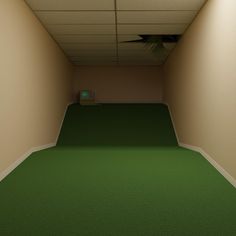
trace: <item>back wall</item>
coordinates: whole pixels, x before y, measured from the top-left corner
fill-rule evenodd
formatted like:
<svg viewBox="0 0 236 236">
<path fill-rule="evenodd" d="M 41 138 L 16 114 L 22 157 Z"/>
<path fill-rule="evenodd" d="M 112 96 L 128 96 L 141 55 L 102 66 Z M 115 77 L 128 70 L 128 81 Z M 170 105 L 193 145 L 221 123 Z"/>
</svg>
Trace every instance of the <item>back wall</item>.
<svg viewBox="0 0 236 236">
<path fill-rule="evenodd" d="M 162 101 L 162 71 L 159 67 L 155 66 L 79 66 L 76 70 L 74 81 L 74 94 L 75 100 L 78 95 L 79 91 L 85 89 L 89 89 L 95 91 L 96 97 L 97 102 L 104 103 L 158 103 Z"/>
</svg>

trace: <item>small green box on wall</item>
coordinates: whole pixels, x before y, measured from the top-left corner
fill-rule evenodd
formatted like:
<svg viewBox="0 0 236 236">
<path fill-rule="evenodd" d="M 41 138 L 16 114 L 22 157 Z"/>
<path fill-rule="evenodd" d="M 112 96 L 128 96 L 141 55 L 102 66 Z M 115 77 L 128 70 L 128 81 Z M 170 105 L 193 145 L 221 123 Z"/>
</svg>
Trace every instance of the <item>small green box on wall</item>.
<svg viewBox="0 0 236 236">
<path fill-rule="evenodd" d="M 80 104 L 83 105 L 94 105 L 96 104 L 95 99 L 95 93 L 93 91 L 89 90 L 81 90 L 80 93 Z"/>
<path fill-rule="evenodd" d="M 91 94 L 89 90 L 82 90 L 80 93 L 80 99 L 82 100 L 86 99 L 85 100 L 91 99 Z"/>
</svg>

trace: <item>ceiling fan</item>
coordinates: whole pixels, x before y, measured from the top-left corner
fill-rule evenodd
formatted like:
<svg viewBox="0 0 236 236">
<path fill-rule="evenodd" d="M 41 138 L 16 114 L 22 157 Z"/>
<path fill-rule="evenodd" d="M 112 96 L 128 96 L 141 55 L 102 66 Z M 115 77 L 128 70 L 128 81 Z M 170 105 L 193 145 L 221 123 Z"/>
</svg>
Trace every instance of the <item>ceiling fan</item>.
<svg viewBox="0 0 236 236">
<path fill-rule="evenodd" d="M 168 48 L 165 47 L 165 43 L 177 43 L 179 40 L 181 36 L 179 35 L 137 35 L 141 38 L 140 39 L 127 41 L 123 41 L 123 43 L 144 43 L 145 47 L 150 48 L 153 53 L 158 54 L 158 56 L 162 55 L 165 56 L 169 52 Z"/>
</svg>

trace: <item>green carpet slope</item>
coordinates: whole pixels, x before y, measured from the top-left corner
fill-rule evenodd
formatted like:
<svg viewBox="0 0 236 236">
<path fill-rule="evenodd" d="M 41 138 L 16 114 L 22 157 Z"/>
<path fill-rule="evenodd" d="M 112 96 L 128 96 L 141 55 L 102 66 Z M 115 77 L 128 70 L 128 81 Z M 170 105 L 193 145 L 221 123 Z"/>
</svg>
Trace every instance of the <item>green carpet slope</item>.
<svg viewBox="0 0 236 236">
<path fill-rule="evenodd" d="M 236 190 L 199 154 L 176 146 L 176 141 L 166 108 L 161 106 L 116 105 L 128 116 L 129 110 L 136 117 L 136 121 L 130 124 L 123 119 L 117 120 L 110 113 L 115 107 L 109 105 L 104 108 L 105 123 L 102 118 L 103 107 L 83 108 L 73 105 L 69 110 L 57 147 L 34 153 L 6 178 L 0 184 L 0 235 L 8 236 L 129 236 L 236 236 Z M 151 124 L 147 123 L 148 118 L 143 114 L 137 115 L 139 109 L 145 111 L 150 116 L 154 108 L 154 117 L 159 118 L 161 125 L 154 125 L 154 132 L 149 135 L 147 131 L 137 139 L 136 134 L 141 134 L 145 124 L 151 133 Z M 98 123 L 103 126 L 99 128 L 94 126 L 88 133 L 104 131 L 101 136 L 96 133 L 96 138 L 86 136 L 88 121 L 96 122 L 91 116 L 99 118 Z M 135 133 L 135 135 L 128 133 L 127 137 L 134 137 L 136 141 L 131 141 L 122 133 L 126 131 Z M 84 126 L 79 125 L 76 120 L 84 121 Z M 112 127 L 112 122 L 120 124 L 116 127 Z M 117 135 L 111 136 L 111 128 Z M 88 108 L 90 115 L 84 114 Z M 85 139 L 80 138 L 81 134 L 85 135 Z M 154 118 L 150 117 L 150 122 L 154 122 Z M 153 137 L 158 140 L 150 142 Z M 159 114 L 161 109 L 165 114 Z M 145 141 L 144 136 L 150 143 Z M 93 109 L 98 109 L 96 113 Z M 165 141 L 161 140 L 162 136 Z M 81 114 L 81 118 L 77 113 Z"/>
<path fill-rule="evenodd" d="M 172 125 L 167 107 L 164 105 L 138 105 L 123 105 L 119 104 L 115 105 L 85 106 L 80 106 L 76 104 L 71 106 L 68 110 L 58 143 L 59 146 L 98 146 L 170 146 L 177 145 L 175 134 Z"/>
</svg>

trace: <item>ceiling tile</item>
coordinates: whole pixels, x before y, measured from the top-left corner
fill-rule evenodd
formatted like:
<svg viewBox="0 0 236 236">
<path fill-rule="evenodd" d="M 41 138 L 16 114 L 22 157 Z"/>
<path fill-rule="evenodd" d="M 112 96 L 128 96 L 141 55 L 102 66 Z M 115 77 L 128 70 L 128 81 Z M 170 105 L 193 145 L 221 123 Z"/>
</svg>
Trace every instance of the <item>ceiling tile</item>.
<svg viewBox="0 0 236 236">
<path fill-rule="evenodd" d="M 44 25 L 52 35 L 74 64 L 81 65 L 117 65 L 117 55 L 119 58 L 119 64 L 124 65 L 159 65 L 163 63 L 170 52 L 175 46 L 175 43 L 164 43 L 166 50 L 160 50 L 154 53 L 145 43 L 132 43 L 123 41 L 128 41 L 142 39 L 137 35 L 148 34 L 183 34 L 188 26 L 193 20 L 201 6 L 204 4 L 205 0 L 116 0 L 118 9 L 117 14 L 117 30 L 116 32 L 115 11 L 114 0 L 26 0 Z M 116 45 L 117 41 L 118 37 L 118 45 Z"/>
<path fill-rule="evenodd" d="M 46 26 L 50 33 L 57 35 L 57 34 L 61 35 L 65 35 L 72 34 L 70 35 L 83 34 L 87 34 L 91 35 L 96 34 L 114 34 L 116 33 L 116 29 L 115 25 L 48 25 Z"/>
<path fill-rule="evenodd" d="M 163 51 L 161 51 L 153 52 L 151 48 L 142 43 L 120 43 L 118 49 L 119 61 L 130 62 L 146 62 L 146 63 L 150 62 L 150 63 L 154 62 L 159 65 L 163 63 L 166 59 L 170 52 L 169 48 L 168 50 L 163 53 Z"/>
<path fill-rule="evenodd" d="M 147 50 L 147 46 L 146 48 L 144 43 L 119 43 L 118 46 L 119 51 L 122 50 L 124 51 L 133 50 L 146 51 Z"/>
<path fill-rule="evenodd" d="M 207 0 L 144 0 L 117 0 L 118 11 L 119 10 L 199 10 L 201 7 L 206 1 Z"/>
<path fill-rule="evenodd" d="M 158 61 L 158 59 L 151 55 L 145 55 L 147 56 L 139 55 L 141 56 L 133 55 L 124 55 L 119 56 L 119 61 L 139 61 L 137 62 L 144 61 Z"/>
<path fill-rule="evenodd" d="M 120 59 L 121 58 L 125 59 L 125 58 L 129 59 L 131 58 L 135 60 L 138 59 L 136 60 L 141 60 L 142 58 L 146 60 L 147 59 L 157 60 L 156 59 L 155 54 L 149 49 L 145 48 L 147 49 L 139 49 L 141 50 L 135 49 L 137 50 L 128 48 L 126 50 L 122 49 L 120 49 L 118 53 Z"/>
<path fill-rule="evenodd" d="M 145 25 L 139 24 L 141 25 L 118 25 L 118 34 L 138 34 L 136 35 L 145 34 L 183 34 L 188 25 L 186 24 L 172 24 L 164 25 L 160 24 L 152 25 Z"/>
<path fill-rule="evenodd" d="M 79 50 L 65 50 L 66 54 L 70 57 L 74 58 L 75 57 L 97 57 L 103 55 L 101 56 L 108 57 L 116 57 L 116 50 L 86 50 L 87 51 Z"/>
<path fill-rule="evenodd" d="M 116 43 L 116 35 L 56 35 L 54 38 L 60 43 Z"/>
<path fill-rule="evenodd" d="M 66 44 L 60 44 L 61 47 L 66 50 L 115 50 L 116 48 L 116 44 L 75 44 L 70 43 Z"/>
<path fill-rule="evenodd" d="M 143 57 L 152 57 L 154 56 L 151 50 L 132 50 L 126 49 L 128 50 L 119 50 L 119 53 L 118 53 L 121 58 L 121 56 L 124 57 L 140 57 L 138 56 Z"/>
<path fill-rule="evenodd" d="M 70 57 L 71 61 L 94 61 L 105 60 L 116 61 L 117 59 L 116 54 L 115 56 L 103 55 L 104 54 L 100 55 L 102 54 L 98 55 L 100 54 L 94 55 L 88 55 L 90 54 L 86 55 L 73 57 Z"/>
<path fill-rule="evenodd" d="M 123 58 L 119 58 L 119 62 L 121 63 L 132 64 L 136 64 L 140 65 L 142 64 L 146 65 L 150 64 L 159 65 L 164 64 L 162 63 L 166 60 L 159 60 L 157 57 L 156 59 L 152 58 L 142 58 L 138 59 L 138 58 L 131 57 L 129 58 L 125 57 Z"/>
<path fill-rule="evenodd" d="M 94 62 L 107 61 L 105 62 L 110 61 L 117 61 L 117 58 L 115 57 L 74 57 L 76 58 L 71 58 L 70 57 L 71 61 L 76 62 Z"/>
<path fill-rule="evenodd" d="M 91 62 L 87 61 L 82 61 L 78 62 L 73 62 L 74 65 L 82 66 L 93 65 L 102 65 L 100 66 L 104 65 L 106 66 L 117 65 L 117 61 L 89 61 Z"/>
<path fill-rule="evenodd" d="M 89 11 L 71 12 L 65 11 L 59 12 L 55 12 L 51 11 L 53 12 L 36 12 L 37 17 L 38 16 L 42 23 L 47 24 L 45 25 L 52 24 L 115 24 L 115 12 L 113 11 Z"/>
<path fill-rule="evenodd" d="M 163 64 L 163 62 L 152 60 L 137 60 L 131 59 L 127 60 L 119 59 L 119 64 L 122 65 L 155 65 L 157 66 Z"/>
<path fill-rule="evenodd" d="M 154 23 L 158 24 L 162 23 L 163 24 L 170 24 L 187 23 L 191 23 L 195 16 L 197 12 L 195 11 L 118 11 L 117 13 L 118 19 L 118 23 L 135 24 L 139 23 L 140 24 Z"/>
<path fill-rule="evenodd" d="M 113 10 L 115 9 L 114 4 L 114 0 L 64 0 L 26 0 L 26 1 L 33 10 Z"/>
</svg>

